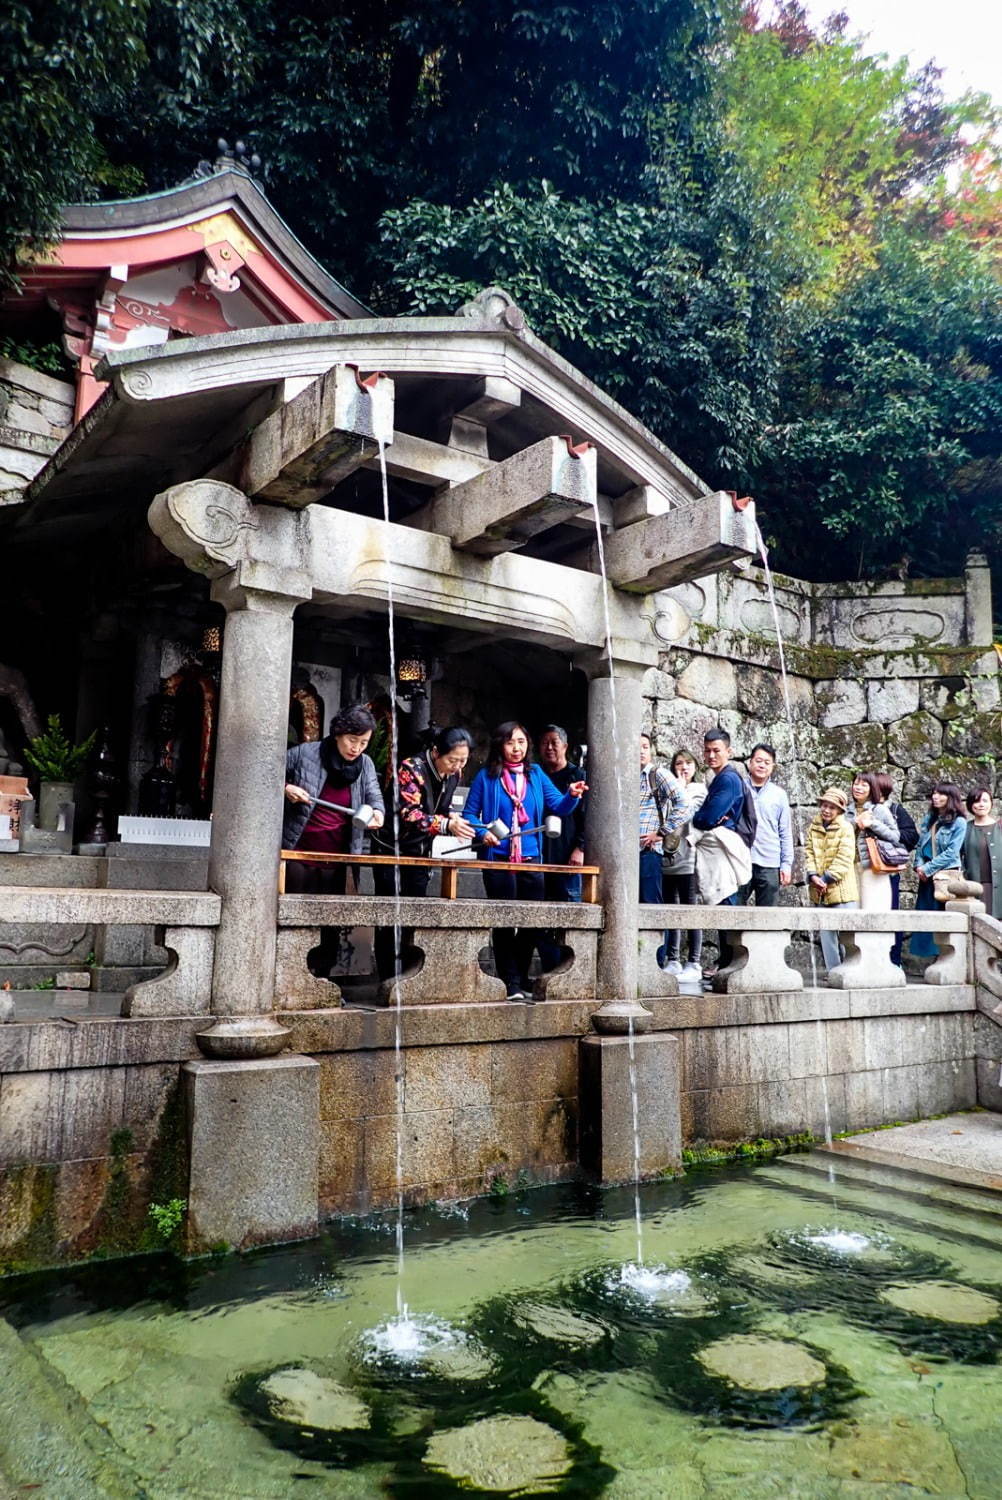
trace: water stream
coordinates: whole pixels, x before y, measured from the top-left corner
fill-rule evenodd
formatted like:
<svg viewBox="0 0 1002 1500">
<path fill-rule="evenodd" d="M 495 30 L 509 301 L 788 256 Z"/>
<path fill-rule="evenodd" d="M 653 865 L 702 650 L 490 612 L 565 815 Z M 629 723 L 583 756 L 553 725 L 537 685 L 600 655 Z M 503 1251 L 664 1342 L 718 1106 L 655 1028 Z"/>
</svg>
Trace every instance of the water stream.
<svg viewBox="0 0 1002 1500">
<path fill-rule="evenodd" d="M 395 1236 L 397 1267 L 396 1286 L 396 1320 L 389 1326 L 391 1339 L 394 1326 L 403 1347 L 413 1344 L 415 1334 L 404 1298 L 404 1181 L 403 1158 L 404 1123 L 404 1065 L 402 1041 L 402 1002 L 399 983 L 402 929 L 400 867 L 397 863 L 393 867 L 394 902 L 393 946 L 394 1065 L 396 1122 L 395 1160 L 396 1188 L 396 1225 Z M 396 796 L 398 771 L 398 722 L 396 698 L 396 658 L 393 570 L 388 538 L 385 559 L 386 564 L 391 726 L 389 749 L 389 778 L 393 852 L 395 859 L 400 858 L 399 819 Z M 384 441 L 378 443 L 384 524 L 390 525 L 388 482 Z"/>
<path fill-rule="evenodd" d="M 605 561 L 604 544 L 597 494 L 593 503 L 597 556 L 602 585 L 605 639 L 610 681 L 610 701 L 613 741 L 615 749 L 614 762 L 618 802 L 620 807 L 627 805 L 623 793 L 621 759 L 623 751 L 619 731 L 608 580 Z M 628 1017 L 629 1078 L 631 1099 L 632 1122 L 634 1213 L 637 1253 L 636 1265 L 639 1270 L 643 1268 L 643 1228 L 640 1198 L 640 1148 L 638 1090 L 637 1086 L 635 1036 L 633 1018 Z M 629 908 L 630 894 L 626 863 L 620 860 L 620 896 L 624 910 Z"/>
<path fill-rule="evenodd" d="M 775 630 L 784 707 L 790 739 L 790 756 L 792 788 L 791 808 L 796 831 L 797 843 L 802 850 L 805 846 L 805 833 L 802 809 L 803 799 L 806 793 L 800 765 L 780 619 L 768 551 L 762 532 L 756 523 L 756 539 L 763 566 L 766 587 Z M 820 1074 L 825 1138 L 826 1145 L 832 1146 L 831 1122 L 827 1072 L 823 1066 Z M 818 990 L 817 952 L 812 933 L 808 943 L 812 990 Z M 819 1013 L 817 1023 L 822 1049 L 825 1041 L 823 1019 Z"/>
</svg>

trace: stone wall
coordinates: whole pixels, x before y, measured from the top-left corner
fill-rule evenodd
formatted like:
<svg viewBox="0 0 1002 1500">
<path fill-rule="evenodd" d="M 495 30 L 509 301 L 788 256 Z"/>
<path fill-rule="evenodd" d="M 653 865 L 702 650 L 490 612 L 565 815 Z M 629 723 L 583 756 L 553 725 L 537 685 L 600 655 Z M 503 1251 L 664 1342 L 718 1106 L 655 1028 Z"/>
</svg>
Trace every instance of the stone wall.
<svg viewBox="0 0 1002 1500">
<path fill-rule="evenodd" d="M 186 1136 L 179 1080 L 181 1062 L 199 1057 L 195 1036 L 205 1019 L 131 1020 L 108 1018 L 80 1026 L 59 1022 L 0 1026 L 0 1271 L 155 1246 L 146 1208 L 187 1194 Z M 680 1037 L 683 1133 L 686 1143 L 824 1132 L 823 1081 L 826 1075 L 831 1130 L 856 1130 L 971 1106 L 978 1102 L 976 1064 L 986 1047 L 978 1027 L 1000 1028 L 977 1012 L 973 986 L 909 986 L 907 990 L 686 998 L 652 1001 L 656 1028 Z M 579 1050 L 595 1002 L 554 1002 L 526 1008 L 502 1004 L 415 1007 L 404 1011 L 404 1187 L 408 1203 L 451 1198 L 577 1176 Z M 393 1012 L 344 1009 L 286 1014 L 292 1050 L 316 1058 L 321 1068 L 321 1214 L 389 1208 L 396 1202 L 396 1098 Z"/>
<path fill-rule="evenodd" d="M 54 378 L 8 359 L 0 359 L 0 504 L 12 498 L 20 499 L 20 493 L 35 476 L 69 433 L 73 422 L 74 388 L 72 384 Z"/>
<path fill-rule="evenodd" d="M 999 658 L 992 645 L 991 594 L 987 563 L 973 553 L 964 578 L 871 584 L 810 584 L 776 575 L 774 614 L 762 569 L 734 570 L 651 597 L 651 626 L 663 646 L 659 669 L 648 672 L 644 690 L 658 754 L 666 759 L 679 747 L 701 757 L 703 732 L 718 722 L 731 734 L 737 755 L 745 756 L 759 739 L 777 746 L 780 760 L 778 777 L 809 820 L 820 792 L 831 782 L 847 788 L 852 769 L 888 769 L 895 778 L 897 794 L 917 819 L 926 812 L 929 789 L 936 779 L 956 779 L 965 791 L 980 782 L 998 788 L 997 750 L 1000 736 Z M 786 715 L 782 680 L 777 663 L 777 618 L 783 638 L 792 733 Z"/>
</svg>

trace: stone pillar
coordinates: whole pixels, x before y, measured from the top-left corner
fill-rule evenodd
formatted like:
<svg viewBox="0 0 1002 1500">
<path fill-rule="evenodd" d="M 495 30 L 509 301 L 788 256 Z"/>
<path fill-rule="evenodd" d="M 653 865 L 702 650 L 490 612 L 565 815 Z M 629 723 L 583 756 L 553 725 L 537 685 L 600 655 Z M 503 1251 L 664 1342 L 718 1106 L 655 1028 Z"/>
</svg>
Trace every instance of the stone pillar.
<svg viewBox="0 0 1002 1500">
<path fill-rule="evenodd" d="M 582 1167 L 604 1183 L 640 1180 L 681 1168 L 680 1049 L 677 1037 L 660 1032 L 631 1039 L 627 1036 L 587 1036 L 580 1041 L 580 1159 Z M 636 1091 L 637 1139 L 634 1143 L 633 1087 Z"/>
<path fill-rule="evenodd" d="M 967 645 L 990 647 L 994 638 L 991 575 L 987 558 L 981 550 L 972 550 L 967 556 L 965 567 L 965 630 Z"/>
<path fill-rule="evenodd" d="M 294 610 L 300 599 L 236 585 L 228 575 L 214 583 L 211 596 L 228 610 L 224 630 L 208 885 L 222 897 L 212 980 L 212 1013 L 220 1019 L 198 1041 L 211 1056 L 242 1057 L 267 1055 L 282 1049 L 288 1033 L 274 1021 L 277 899 Z"/>
<path fill-rule="evenodd" d="M 596 996 L 603 1004 L 593 1020 L 599 1031 L 626 1033 L 632 1018 L 634 1032 L 647 1030 L 652 1016 L 638 1001 L 639 954 L 638 937 L 639 739 L 642 721 L 641 687 L 646 664 L 615 660 L 612 665 L 604 658 L 582 663 L 589 676 L 588 711 L 588 781 L 590 785 L 587 836 L 587 860 L 601 866 L 600 894 L 605 920 L 598 944 Z"/>
<path fill-rule="evenodd" d="M 196 1254 L 221 1243 L 236 1249 L 312 1236 L 317 1232 L 319 1157 L 319 1064 L 311 1058 L 294 1055 L 233 1062 L 195 1061 L 182 1065 L 190 1151 L 190 1166 L 187 1249 Z"/>
</svg>

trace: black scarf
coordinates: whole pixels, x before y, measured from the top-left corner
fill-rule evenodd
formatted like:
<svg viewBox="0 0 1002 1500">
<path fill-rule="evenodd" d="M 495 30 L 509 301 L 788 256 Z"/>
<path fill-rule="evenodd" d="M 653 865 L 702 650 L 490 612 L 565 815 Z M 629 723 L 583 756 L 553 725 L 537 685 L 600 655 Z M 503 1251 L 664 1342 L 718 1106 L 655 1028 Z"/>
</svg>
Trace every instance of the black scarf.
<svg viewBox="0 0 1002 1500">
<path fill-rule="evenodd" d="M 335 736 L 329 735 L 321 744 L 321 760 L 331 782 L 337 787 L 349 786 L 355 782 L 362 772 L 364 756 L 360 755 L 353 761 L 346 760 L 338 750 Z"/>
</svg>

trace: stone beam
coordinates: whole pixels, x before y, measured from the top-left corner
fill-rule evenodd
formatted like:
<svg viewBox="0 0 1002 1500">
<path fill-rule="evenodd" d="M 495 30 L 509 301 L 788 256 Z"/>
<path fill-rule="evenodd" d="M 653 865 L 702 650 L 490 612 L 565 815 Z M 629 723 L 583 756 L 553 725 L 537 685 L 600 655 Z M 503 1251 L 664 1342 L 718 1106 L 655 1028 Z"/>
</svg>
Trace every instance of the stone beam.
<svg viewBox="0 0 1002 1500">
<path fill-rule="evenodd" d="M 494 467 L 492 461 L 479 455 L 404 433 L 394 432 L 391 444 L 385 449 L 386 470 L 390 475 L 434 488 L 461 483 Z M 378 470 L 379 460 L 377 455 L 369 458 L 365 466 Z"/>
<path fill-rule="evenodd" d="M 594 506 L 597 489 L 597 454 L 590 444 L 575 448 L 567 438 L 548 437 L 441 494 L 410 519 L 414 526 L 450 537 L 455 549 L 487 558 L 518 549 L 534 536 Z"/>
<path fill-rule="evenodd" d="M 250 497 L 298 509 L 323 498 L 338 482 L 375 455 L 380 441 L 387 443 L 392 439 L 394 383 L 381 374 L 362 378 L 354 367 L 338 364 L 276 410 L 256 427 L 225 470 L 237 487 Z"/>
<path fill-rule="evenodd" d="M 604 541 L 606 567 L 609 581 L 624 591 L 647 594 L 713 573 L 732 560 L 754 557 L 757 553 L 755 507 L 748 501 L 740 510 L 729 492 L 717 492 L 663 514 L 650 516 L 610 533 Z"/>
</svg>

